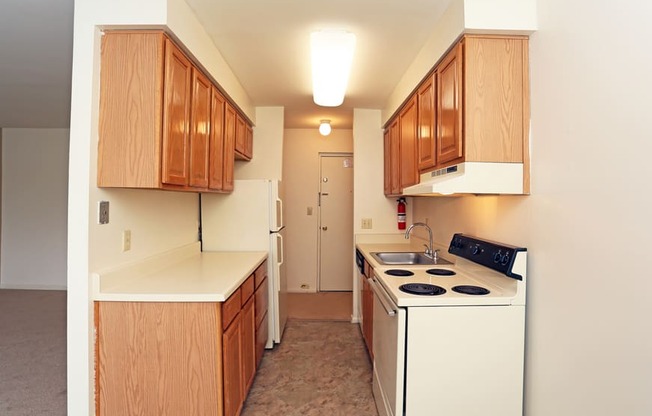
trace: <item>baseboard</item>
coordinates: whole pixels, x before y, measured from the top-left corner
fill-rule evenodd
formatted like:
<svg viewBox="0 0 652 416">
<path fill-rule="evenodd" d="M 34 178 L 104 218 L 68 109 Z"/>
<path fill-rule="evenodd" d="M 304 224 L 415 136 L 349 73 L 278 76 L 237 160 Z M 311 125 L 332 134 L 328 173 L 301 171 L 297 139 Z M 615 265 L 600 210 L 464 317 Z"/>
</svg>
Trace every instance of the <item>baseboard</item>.
<svg viewBox="0 0 652 416">
<path fill-rule="evenodd" d="M 63 291 L 67 291 L 67 286 L 63 285 L 41 285 L 35 284 L 37 285 L 25 284 L 4 284 L 0 283 L 0 289 L 21 290 L 44 290 Z"/>
</svg>

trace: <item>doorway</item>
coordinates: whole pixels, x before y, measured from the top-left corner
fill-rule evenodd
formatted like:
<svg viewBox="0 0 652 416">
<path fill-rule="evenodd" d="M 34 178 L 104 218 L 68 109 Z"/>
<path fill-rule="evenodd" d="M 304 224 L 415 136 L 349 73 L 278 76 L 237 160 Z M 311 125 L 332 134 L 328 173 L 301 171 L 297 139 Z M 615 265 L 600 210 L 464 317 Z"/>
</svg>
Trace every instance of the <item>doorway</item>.
<svg viewBox="0 0 652 416">
<path fill-rule="evenodd" d="M 353 280 L 352 276 L 353 264 L 353 157 L 353 153 L 319 153 L 320 165 L 318 251 L 318 287 L 320 292 L 331 291 L 351 291 Z"/>
</svg>

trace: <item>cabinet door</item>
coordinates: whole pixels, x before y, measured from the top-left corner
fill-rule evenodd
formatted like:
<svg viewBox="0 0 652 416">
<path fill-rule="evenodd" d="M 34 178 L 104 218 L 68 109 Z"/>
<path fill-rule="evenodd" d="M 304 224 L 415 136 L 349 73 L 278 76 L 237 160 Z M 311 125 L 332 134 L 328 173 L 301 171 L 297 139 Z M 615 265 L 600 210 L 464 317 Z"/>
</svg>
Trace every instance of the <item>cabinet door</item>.
<svg viewBox="0 0 652 416">
<path fill-rule="evenodd" d="M 241 330 L 242 372 L 242 383 L 243 401 L 253 382 L 256 368 L 256 343 L 255 330 L 256 328 L 254 302 L 254 296 L 251 296 L 242 309 L 241 314 Z"/>
<path fill-rule="evenodd" d="M 401 160 L 400 171 L 400 187 L 404 188 L 418 183 L 419 179 L 417 160 L 417 98 L 415 94 L 406 104 L 399 114 L 400 132 L 400 156 Z"/>
<path fill-rule="evenodd" d="M 214 86 L 212 87 L 211 112 L 210 138 L 209 147 L 210 156 L 209 161 L 210 165 L 209 170 L 209 181 L 208 188 L 216 190 L 223 190 L 224 166 L 224 125 L 225 99 Z"/>
<path fill-rule="evenodd" d="M 391 153 L 390 132 L 390 128 L 387 128 L 384 132 L 384 194 L 389 196 L 392 192 L 391 175 Z"/>
<path fill-rule="evenodd" d="M 224 392 L 224 416 L 231 416 L 239 414 L 243 402 L 243 398 L 241 376 L 242 372 L 241 341 L 241 319 L 235 319 L 223 334 L 223 370 Z"/>
<path fill-rule="evenodd" d="M 190 62 L 185 56 L 170 40 L 166 38 L 165 47 L 165 75 L 163 105 L 162 175 L 163 184 L 180 185 L 188 185 L 189 121 L 191 92 L 190 94 L 192 66 Z"/>
<path fill-rule="evenodd" d="M 246 132 L 247 134 L 246 128 L 247 128 L 245 120 L 238 114 L 236 116 L 236 123 L 235 146 L 235 151 L 244 157 L 246 154 Z"/>
<path fill-rule="evenodd" d="M 252 159 L 253 155 L 253 129 L 248 123 L 246 126 L 246 132 L 245 151 L 245 155 L 248 159 Z"/>
<path fill-rule="evenodd" d="M 436 86 L 435 76 L 434 74 L 425 80 L 417 92 L 418 102 L 418 120 L 417 124 L 418 142 L 418 164 L 419 172 L 425 172 L 435 167 L 436 163 L 435 155 L 436 151 L 435 145 L 436 141 L 435 84 Z"/>
<path fill-rule="evenodd" d="M 224 166 L 223 189 L 225 191 L 233 191 L 233 176 L 235 152 L 236 117 L 236 110 L 227 102 L 225 106 L 224 127 Z"/>
<path fill-rule="evenodd" d="M 211 96 L 212 84 L 202 73 L 193 67 L 192 74 L 191 127 L 190 134 L 190 186 L 196 187 L 207 188 L 209 181 L 209 143 L 211 112 Z"/>
<path fill-rule="evenodd" d="M 459 43 L 451 50 L 437 67 L 436 73 L 437 83 L 437 128 L 436 155 L 437 165 L 442 167 L 450 165 L 461 160 L 463 155 L 462 108 L 461 98 L 463 83 L 462 60 L 462 43 Z"/>
<path fill-rule="evenodd" d="M 389 137 L 390 147 L 390 175 L 391 195 L 398 195 L 402 192 L 400 180 L 401 163 L 400 154 L 401 150 L 400 145 L 400 140 L 399 119 L 397 118 L 390 124 L 390 133 Z"/>
</svg>

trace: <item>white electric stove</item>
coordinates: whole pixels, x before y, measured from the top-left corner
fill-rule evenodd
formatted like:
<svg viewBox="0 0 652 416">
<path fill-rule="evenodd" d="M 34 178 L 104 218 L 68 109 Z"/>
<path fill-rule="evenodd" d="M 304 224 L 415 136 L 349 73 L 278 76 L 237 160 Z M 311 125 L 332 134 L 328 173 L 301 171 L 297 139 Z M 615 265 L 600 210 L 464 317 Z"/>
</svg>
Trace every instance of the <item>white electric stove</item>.
<svg viewBox="0 0 652 416">
<path fill-rule="evenodd" d="M 374 291 L 374 372 L 373 389 L 380 415 L 435 416 L 507 415 L 522 415 L 527 250 L 462 234 L 454 234 L 448 252 L 456 257 L 455 265 L 375 268 L 371 284 Z"/>
</svg>

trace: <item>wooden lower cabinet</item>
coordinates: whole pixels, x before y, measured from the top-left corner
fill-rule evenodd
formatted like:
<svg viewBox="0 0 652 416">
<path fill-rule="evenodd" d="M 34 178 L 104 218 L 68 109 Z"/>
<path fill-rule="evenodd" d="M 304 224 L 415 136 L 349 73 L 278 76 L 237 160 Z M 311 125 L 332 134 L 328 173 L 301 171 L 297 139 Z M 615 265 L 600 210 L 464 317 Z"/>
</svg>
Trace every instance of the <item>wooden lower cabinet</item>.
<svg viewBox="0 0 652 416">
<path fill-rule="evenodd" d="M 242 387 L 244 392 L 248 392 L 253 382 L 256 370 L 256 336 L 255 332 L 256 328 L 254 303 L 255 297 L 251 296 L 241 311 L 241 333 L 242 343 L 241 347 L 242 355 Z"/>
<path fill-rule="evenodd" d="M 268 318 L 268 283 L 266 269 L 266 262 L 259 267 L 259 269 L 264 267 L 265 273 L 260 278 L 257 270 L 256 274 L 258 286 L 256 287 L 255 296 L 255 313 L 256 339 L 255 341 L 256 349 L 255 353 L 256 357 L 256 367 L 259 367 L 269 335 Z"/>
<path fill-rule="evenodd" d="M 267 278 L 262 279 L 254 292 L 254 273 L 224 302 L 95 302 L 95 393 L 96 415 L 133 415 L 154 416 L 163 415 L 230 416 L 239 415 L 253 381 L 267 341 Z M 258 268 L 266 267 L 266 262 Z"/>
<path fill-rule="evenodd" d="M 223 341 L 223 348 L 222 352 L 223 360 L 224 406 L 224 416 L 239 415 L 243 402 L 243 394 L 244 390 L 241 383 L 242 353 L 242 326 L 239 314 L 224 332 L 222 337 Z"/>
<path fill-rule="evenodd" d="M 96 347 L 95 387 L 96 415 L 142 415 L 146 416 L 169 415 L 223 415 L 222 336 L 215 336 L 220 331 L 221 313 L 220 303 L 156 302 L 95 302 Z"/>
</svg>

